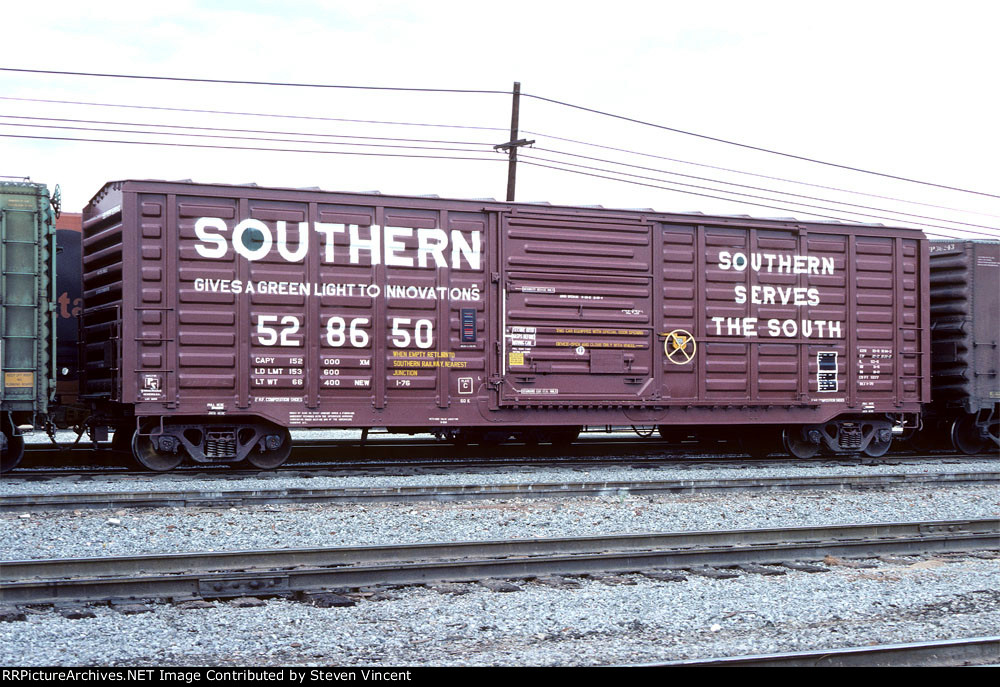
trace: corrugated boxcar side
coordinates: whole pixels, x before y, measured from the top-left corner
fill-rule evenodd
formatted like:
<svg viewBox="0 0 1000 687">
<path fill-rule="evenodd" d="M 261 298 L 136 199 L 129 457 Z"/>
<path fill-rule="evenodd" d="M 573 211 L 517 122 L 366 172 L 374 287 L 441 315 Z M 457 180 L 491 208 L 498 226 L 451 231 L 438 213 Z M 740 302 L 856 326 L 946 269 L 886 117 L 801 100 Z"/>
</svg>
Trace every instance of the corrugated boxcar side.
<svg viewBox="0 0 1000 687">
<path fill-rule="evenodd" d="M 50 397 L 54 390 L 55 341 L 54 286 L 55 276 L 54 213 L 50 205 L 49 191 L 44 185 L 27 182 L 0 182 L 0 366 L 2 370 L 0 377 L 0 410 L 27 414 L 19 416 L 18 422 L 33 423 L 35 415 L 47 412 Z"/>
<path fill-rule="evenodd" d="M 121 370 L 136 371 L 117 382 L 94 373 L 89 388 L 100 392 L 105 382 L 114 400 L 137 405 L 139 414 L 163 406 L 177 413 L 211 415 L 254 413 L 289 426 L 336 426 L 429 421 L 427 410 L 470 401 L 475 389 L 485 384 L 486 337 L 484 243 L 488 218 L 483 212 L 465 211 L 429 202 L 422 207 L 392 206 L 374 196 L 349 198 L 350 202 L 318 202 L 315 194 L 237 189 L 211 189 L 218 195 L 199 195 L 182 186 L 177 193 L 151 193 L 140 183 L 135 191 L 111 189 L 85 223 L 85 233 L 120 236 L 120 253 L 138 258 L 104 266 L 93 273 L 94 286 L 107 289 L 93 303 L 121 308 L 103 319 L 121 321 L 121 342 L 93 340 L 95 363 L 102 355 L 96 348 L 120 346 Z M 115 271 L 120 270 L 123 287 L 117 294 Z M 471 244 L 473 235 L 479 245 L 473 253 L 460 238 Z M 262 239 L 272 243 L 272 250 L 261 250 Z"/>
<path fill-rule="evenodd" d="M 612 213 L 581 215 L 519 208 L 503 216 L 500 254 L 503 266 L 500 314 L 503 325 L 502 404 L 515 407 L 562 405 L 630 406 L 655 404 L 661 397 L 656 375 L 652 261 L 653 223 L 641 217 Z"/>
<path fill-rule="evenodd" d="M 879 228 L 815 225 L 769 226 L 763 222 L 704 219 L 698 224 L 658 221 L 656 216 L 561 215 L 555 210 L 517 210 L 504 219 L 505 402 L 514 405 L 592 404 L 657 405 L 683 410 L 684 422 L 711 423 L 737 406 L 744 417 L 780 417 L 783 408 L 806 409 L 816 417 L 846 409 L 915 410 L 927 396 L 925 288 L 921 282 L 926 271 L 922 239 Z"/>
<path fill-rule="evenodd" d="M 104 187 L 99 198 L 92 200 L 88 210 L 98 208 L 92 212 L 85 211 L 82 226 L 82 286 L 84 306 L 81 329 L 83 339 L 80 354 L 81 394 L 92 398 L 115 402 L 122 400 L 121 381 L 124 368 L 122 341 L 123 314 L 128 306 L 134 307 L 134 290 L 141 287 L 134 279 L 134 269 L 140 260 L 152 257 L 151 249 L 139 251 L 141 227 L 126 230 L 119 184 Z M 126 281 L 126 264 L 132 270 Z"/>
<path fill-rule="evenodd" d="M 88 389 L 135 406 L 138 415 L 257 415 L 287 426 L 352 426 L 457 427 L 495 423 L 537 425 L 628 423 L 680 424 L 822 422 L 839 414 L 915 413 L 929 397 L 926 242 L 919 232 L 884 228 L 285 190 L 124 181 L 105 188 L 86 211 L 84 226 Z"/>
<path fill-rule="evenodd" d="M 932 341 L 934 380 L 933 396 L 935 403 L 973 413 L 990 408 L 1000 402 L 1000 242 L 978 241 L 932 241 L 931 245 Z"/>
</svg>

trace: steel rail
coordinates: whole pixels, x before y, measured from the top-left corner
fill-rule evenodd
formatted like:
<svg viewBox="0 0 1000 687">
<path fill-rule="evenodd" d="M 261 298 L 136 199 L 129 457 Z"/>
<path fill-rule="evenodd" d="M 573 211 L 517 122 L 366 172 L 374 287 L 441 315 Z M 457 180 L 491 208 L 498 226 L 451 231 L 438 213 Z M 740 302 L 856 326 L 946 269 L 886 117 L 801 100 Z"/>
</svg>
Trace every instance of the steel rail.
<svg viewBox="0 0 1000 687">
<path fill-rule="evenodd" d="M 505 442 L 497 444 L 482 444 L 458 445 L 432 437 L 418 438 L 408 435 L 378 434 L 364 440 L 356 439 L 293 439 L 293 453 L 336 449 L 357 451 L 379 449 L 398 449 L 402 450 L 425 449 L 439 453 L 445 448 L 458 454 L 484 451 L 491 454 L 515 451 L 519 452 L 530 451 L 543 455 L 557 449 L 549 444 L 531 444 L 523 442 Z M 709 452 L 714 448 L 720 453 L 735 455 L 744 455 L 732 440 L 705 441 L 687 440 L 679 442 L 640 436 L 634 431 L 623 436 L 589 436 L 583 433 L 573 444 L 557 446 L 559 451 L 585 453 L 589 448 L 616 446 L 645 450 L 671 451 L 680 453 Z M 111 451 L 111 442 L 99 442 L 96 446 L 88 439 L 79 444 L 61 444 L 57 446 L 47 442 L 25 443 L 25 458 L 41 455 L 91 454 L 98 450 Z M 912 452 L 938 456 L 951 455 L 964 456 L 948 448 L 936 451 L 916 451 Z M 906 457 L 911 453 L 902 451 L 888 455 Z M 775 453 L 782 453 L 776 442 Z"/>
<path fill-rule="evenodd" d="M 194 507 L 229 507 L 282 504 L 325 503 L 335 502 L 340 504 L 433 501 L 442 502 L 481 499 L 552 498 L 587 496 L 626 496 L 680 493 L 688 494 L 732 491 L 857 490 L 881 490 L 931 485 L 944 487 L 995 484 L 1000 481 L 1000 472 L 928 474 L 832 475 L 734 479 L 520 483 L 485 485 L 471 484 L 319 489 L 297 488 L 241 490 L 216 489 L 192 491 L 103 492 L 17 495 L 0 497 L 0 512 L 14 512 L 71 509 Z"/>
<path fill-rule="evenodd" d="M 222 598 L 249 595 L 272 595 L 344 587 L 352 588 L 383 584 L 417 584 L 443 580 L 476 580 L 494 577 L 528 577 L 546 574 L 579 574 L 706 566 L 732 566 L 745 563 L 776 564 L 834 556 L 873 556 L 887 553 L 906 554 L 998 548 L 1000 519 L 969 520 L 703 532 L 659 533 L 567 538 L 353 547 L 153 555 L 149 556 L 11 561 L 0 564 L 0 602 L 11 604 L 139 598 Z"/>
<path fill-rule="evenodd" d="M 688 464 L 724 465 L 729 464 L 768 466 L 847 464 L 881 464 L 901 461 L 950 460 L 959 459 L 965 462 L 985 462 L 998 460 L 985 455 L 969 456 L 962 454 L 904 454 L 883 458 L 871 458 L 864 456 L 826 456 L 804 460 L 781 456 L 758 459 L 726 453 L 693 454 L 688 448 L 663 456 L 664 447 L 659 447 L 655 455 L 645 453 L 642 446 L 628 445 L 628 451 L 614 457 L 607 457 L 607 445 L 598 452 L 594 445 L 586 452 L 567 447 L 563 456 L 539 454 L 525 456 L 526 446 L 501 447 L 491 455 L 440 457 L 441 445 L 433 458 L 412 458 L 415 446 L 407 447 L 409 458 L 341 456 L 322 463 L 304 462 L 302 455 L 273 470 L 264 471 L 223 464 L 202 464 L 183 466 L 166 473 L 126 470 L 123 464 L 96 469 L 36 469 L 21 467 L 3 476 L 4 480 L 54 479 L 59 477 L 134 476 L 154 476 L 168 478 L 197 475 L 217 475 L 225 478 L 289 472 L 294 470 L 343 475 L 345 471 L 378 471 L 420 469 L 468 470 L 514 467 L 540 467 L 581 468 L 635 466 L 641 467 Z M 90 450 L 91 459 L 98 461 L 101 457 Z M 580 460 L 589 454 L 593 455 L 592 460 Z M 337 446 L 326 446 L 327 451 Z"/>
<path fill-rule="evenodd" d="M 541 456 L 558 449 L 546 444 L 530 444 L 516 442 L 488 445 L 459 446 L 433 438 L 417 439 L 409 436 L 381 435 L 364 441 L 355 439 L 307 440 L 293 440 L 292 459 L 310 456 L 320 452 L 336 451 L 349 455 L 362 455 L 371 451 L 401 452 L 424 451 L 434 456 L 439 456 L 443 450 L 453 452 L 457 457 L 482 452 L 491 455 L 529 452 Z M 670 451 L 680 453 L 710 449 L 713 445 L 690 443 L 684 444 L 672 443 L 659 439 L 639 438 L 634 433 L 632 437 L 582 437 L 571 445 L 558 447 L 559 452 L 581 455 L 587 455 L 593 451 L 619 447 L 624 451 L 630 450 L 663 452 Z M 97 452 L 112 453 L 111 444 L 106 442 L 99 443 L 96 449 L 91 442 L 87 441 L 82 444 L 57 447 L 47 443 L 25 444 L 25 459 L 31 458 L 37 461 L 54 457 L 72 458 L 92 456 Z M 724 452 L 740 454 L 733 444 L 717 446 Z"/>
<path fill-rule="evenodd" d="M 396 466 L 435 466 L 508 464 L 512 461 L 527 463 L 589 457 L 602 458 L 610 453 L 629 454 L 635 459 L 663 461 L 683 459 L 696 450 L 706 453 L 706 447 L 668 445 L 647 440 L 588 439 L 583 442 L 557 449 L 549 446 L 531 446 L 524 444 L 510 444 L 495 446 L 458 447 L 435 440 L 420 441 L 404 440 L 368 441 L 294 442 L 289 461 L 273 470 L 279 471 L 297 468 L 302 461 L 323 461 L 332 467 L 342 463 L 363 462 Z M 113 451 L 105 443 L 96 449 L 90 446 L 60 449 L 36 444 L 40 448 L 26 449 L 22 467 L 4 475 L 4 479 L 29 474 L 44 474 L 45 470 L 31 470 L 32 466 L 78 465 L 95 464 L 109 466 L 111 472 L 133 467 L 134 461 L 130 453 Z M 171 472 L 212 469 L 246 470 L 245 466 L 222 463 L 190 463 Z M 734 455 L 731 448 L 719 447 L 712 455 Z"/>
<path fill-rule="evenodd" d="M 833 649 L 760 655 L 683 660 L 633 665 L 629 667 L 859 667 L 920 667 L 1000 664 L 1000 636 L 981 637 L 860 647 L 837 648 Z"/>
</svg>

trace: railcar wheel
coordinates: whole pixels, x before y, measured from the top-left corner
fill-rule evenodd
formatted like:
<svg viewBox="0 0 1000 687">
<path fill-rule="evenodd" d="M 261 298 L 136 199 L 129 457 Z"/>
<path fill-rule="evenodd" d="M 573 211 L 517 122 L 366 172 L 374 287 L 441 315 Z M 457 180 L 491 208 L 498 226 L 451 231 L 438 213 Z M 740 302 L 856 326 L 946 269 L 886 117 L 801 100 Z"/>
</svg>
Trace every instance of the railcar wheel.
<svg viewBox="0 0 1000 687">
<path fill-rule="evenodd" d="M 179 466 L 184 460 L 183 448 L 176 451 L 161 451 L 157 445 L 159 436 L 147 433 L 157 428 L 158 424 L 136 430 L 132 437 L 131 446 L 133 456 L 143 468 L 157 472 L 166 472 Z M 141 434 L 144 430 L 146 434 Z"/>
<path fill-rule="evenodd" d="M 22 436 L 17 435 L 9 436 L 5 431 L 0 434 L 0 448 L 2 448 L 2 452 L 0 452 L 0 473 L 5 473 L 15 468 L 22 460 L 24 453 L 24 440 Z"/>
<path fill-rule="evenodd" d="M 975 415 L 965 415 L 953 421 L 950 431 L 951 442 L 956 449 L 968 455 L 975 455 L 988 446 L 988 439 L 982 436 L 975 422 Z"/>
<path fill-rule="evenodd" d="M 818 454 L 820 449 L 819 445 L 807 441 L 799 437 L 800 431 L 796 429 L 789 430 L 785 429 L 782 434 L 782 439 L 785 449 L 794 457 L 801 459 L 807 459 L 812 458 Z"/>
<path fill-rule="evenodd" d="M 274 469 L 285 463 L 291 454 L 292 446 L 292 439 L 287 428 L 272 427 L 263 440 L 268 450 L 261 450 L 260 446 L 255 446 L 245 460 L 258 469 Z"/>
<path fill-rule="evenodd" d="M 880 457 L 885 455 L 890 450 L 892 443 L 892 439 L 883 442 L 874 437 L 863 451 L 864 454 L 870 457 Z"/>
</svg>

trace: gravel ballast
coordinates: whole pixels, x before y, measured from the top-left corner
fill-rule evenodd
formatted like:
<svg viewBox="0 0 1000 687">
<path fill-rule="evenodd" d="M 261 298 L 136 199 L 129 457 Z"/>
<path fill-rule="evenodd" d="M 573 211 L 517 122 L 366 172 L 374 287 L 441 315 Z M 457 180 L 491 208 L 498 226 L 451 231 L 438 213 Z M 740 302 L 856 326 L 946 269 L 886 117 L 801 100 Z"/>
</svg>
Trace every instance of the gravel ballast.
<svg viewBox="0 0 1000 687">
<path fill-rule="evenodd" d="M 921 641 L 995 634 L 1000 623 L 999 560 L 947 557 L 893 562 L 863 569 L 831 565 L 828 573 L 789 572 L 782 576 L 742 574 L 737 579 L 717 580 L 691 575 L 683 582 L 658 582 L 636 574 L 608 580 L 581 579 L 576 589 L 563 589 L 517 580 L 518 592 L 499 593 L 478 584 L 449 585 L 445 594 L 424 587 L 393 590 L 348 607 L 321 608 L 289 600 L 270 600 L 265 605 L 240 608 L 233 602 L 212 602 L 199 609 L 157 604 L 152 612 L 128 615 L 110 607 L 93 608 L 95 617 L 71 621 L 52 609 L 29 614 L 27 621 L 0 624 L 0 658 L 4 665 L 564 665 L 609 665 Z"/>
<path fill-rule="evenodd" d="M 0 516 L 0 549 L 4 560 L 205 551 L 404 544 L 408 543 L 562 537 L 625 533 L 746 529 L 857 523 L 900 522 L 998 517 L 998 489 L 990 487 L 908 488 L 876 492 L 805 491 L 801 492 L 614 496 L 414 503 L 278 505 L 222 509 L 198 508 L 166 508 L 5 513 Z"/>
<path fill-rule="evenodd" d="M 91 606 L 92 619 L 52 608 L 24 609 L 25 620 L 0 621 L 0 660 L 6 665 L 609 665 L 993 635 L 1000 626 L 1000 560 L 986 556 L 890 557 L 863 568 L 815 560 L 830 572 L 766 575 L 741 571 L 736 579 L 714 579 L 691 574 L 682 582 L 659 581 L 639 574 L 576 579 L 566 587 L 514 579 L 518 591 L 502 592 L 511 586 L 467 583 L 374 591 L 374 595 L 352 595 L 356 605 L 325 608 L 288 599 L 269 599 L 259 606 L 218 601 L 189 605 Z M 995 486 L 898 488 L 876 491 L 811 491 L 617 496 L 355 505 L 316 504 L 238 508 L 161 508 L 7 513 L 0 515 L 3 560 L 197 551 L 406 543 L 842 524 L 984 518 L 1000 516 L 1000 492 Z M 744 478 L 992 470 L 989 463 L 956 461 L 945 466 L 901 463 L 875 466 L 704 467 L 496 470 L 475 473 L 408 476 L 285 478 L 161 482 L 151 478 L 26 483 L 4 480 L 0 493 L 57 493 L 100 490 L 336 488 L 399 485 Z"/>
<path fill-rule="evenodd" d="M 420 474 L 324 475 L 299 476 L 296 469 L 265 472 L 253 476 L 227 475 L 224 469 L 207 476 L 202 473 L 175 472 L 158 475 L 133 475 L 123 472 L 85 478 L 69 477 L 23 480 L 13 477 L 0 480 L 0 496 L 18 496 L 31 494 L 165 491 L 186 490 L 232 491 L 262 489 L 295 489 L 386 488 L 404 486 L 578 482 L 757 479 L 803 476 L 858 476 L 953 473 L 994 473 L 1000 470 L 1000 456 L 996 461 L 952 459 L 945 461 L 896 461 L 874 464 L 848 464 L 832 462 L 796 462 L 734 465 L 733 459 L 721 460 L 719 465 L 682 463 L 643 467 L 634 465 L 610 467 L 494 467 L 458 472 L 447 468 L 439 470 L 426 469 Z M 630 456 L 622 456 L 622 462 L 630 462 Z"/>
</svg>

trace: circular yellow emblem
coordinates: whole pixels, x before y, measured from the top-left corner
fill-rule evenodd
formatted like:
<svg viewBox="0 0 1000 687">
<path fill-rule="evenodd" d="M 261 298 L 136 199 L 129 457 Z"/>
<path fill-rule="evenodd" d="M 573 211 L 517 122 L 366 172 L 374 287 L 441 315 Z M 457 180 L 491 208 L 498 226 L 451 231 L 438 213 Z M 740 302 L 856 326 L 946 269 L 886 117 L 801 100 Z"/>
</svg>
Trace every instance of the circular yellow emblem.
<svg viewBox="0 0 1000 687">
<path fill-rule="evenodd" d="M 680 365 L 690 362 L 695 356 L 697 345 L 695 339 L 688 331 L 681 329 L 677 329 L 665 334 L 664 351 L 666 356 L 672 363 Z"/>
</svg>

